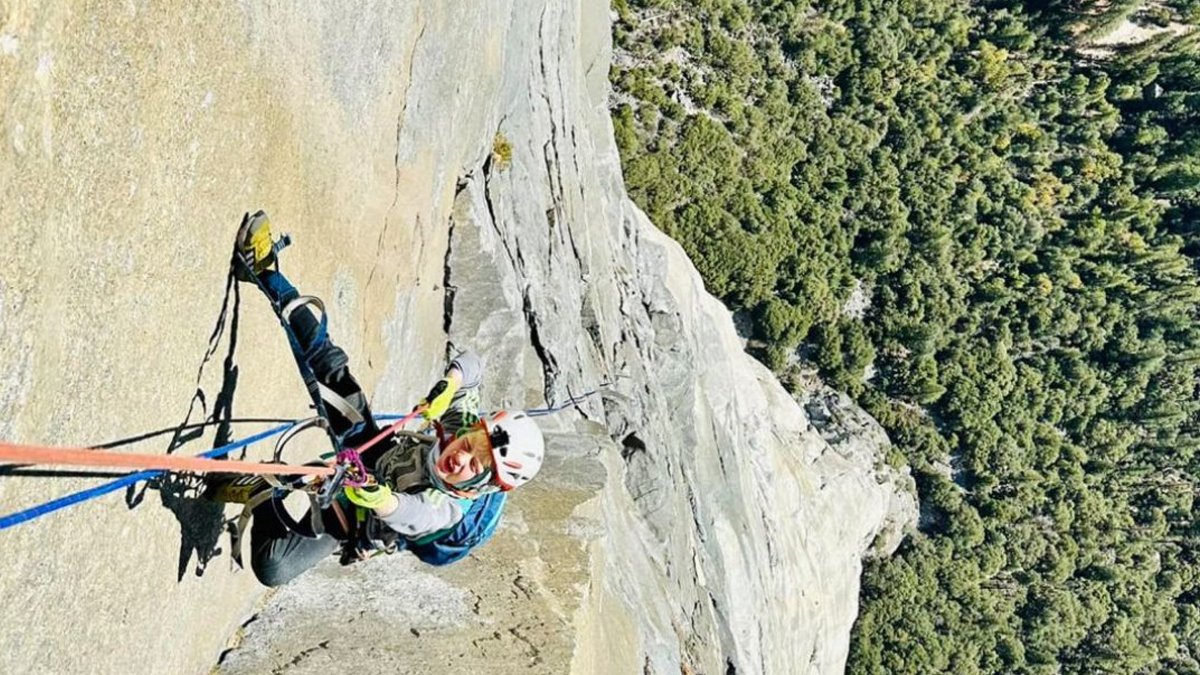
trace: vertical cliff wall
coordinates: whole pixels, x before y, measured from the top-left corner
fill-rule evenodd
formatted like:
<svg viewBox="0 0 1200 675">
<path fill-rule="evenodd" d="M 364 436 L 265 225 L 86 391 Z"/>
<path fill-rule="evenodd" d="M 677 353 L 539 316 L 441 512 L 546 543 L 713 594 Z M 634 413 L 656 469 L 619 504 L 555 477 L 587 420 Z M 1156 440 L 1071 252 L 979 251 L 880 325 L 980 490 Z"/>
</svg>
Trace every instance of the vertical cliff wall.
<svg viewBox="0 0 1200 675">
<path fill-rule="evenodd" d="M 58 672 L 203 672 L 219 661 L 222 672 L 312 672 L 364 663 L 401 672 L 482 668 L 516 672 L 841 672 L 855 611 L 861 556 L 882 531 L 894 533 L 912 507 L 893 475 L 876 471 L 884 436 L 871 421 L 835 394 L 812 394 L 806 410 L 742 350 L 727 312 L 710 296 L 680 249 L 659 233 L 625 197 L 607 113 L 608 10 L 602 3 L 497 0 L 458 3 L 224 4 L 170 14 L 136 2 L 48 8 L 20 2 L 0 6 L 0 229 L 7 244 L 0 272 L 0 360 L 7 378 L 0 400 L 0 433 L 21 442 L 90 443 L 201 418 L 222 406 L 237 415 L 303 415 L 305 397 L 267 304 L 252 293 L 226 296 L 228 246 L 241 211 L 263 207 L 298 240 L 282 263 L 303 290 L 326 298 L 334 331 L 378 410 L 405 410 L 436 375 L 449 345 L 475 348 L 487 358 L 486 404 L 532 408 L 607 384 L 602 394 L 545 420 L 552 458 L 539 480 L 515 495 L 497 538 L 462 564 L 436 571 L 398 555 L 342 570 L 331 561 L 257 605 L 260 592 L 249 573 L 232 568 L 220 510 L 195 500 L 195 482 L 179 479 L 82 505 L 6 532 L 0 575 L 5 598 L 29 612 L 0 629 L 1 660 L 16 672 L 51 663 Z M 9 511 L 100 480 L 0 476 L 0 506 Z M 193 455 L 214 443 L 211 433 L 175 450 Z M 136 447 L 166 452 L 169 436 Z M 499 137 L 512 159 L 492 156 Z"/>
</svg>

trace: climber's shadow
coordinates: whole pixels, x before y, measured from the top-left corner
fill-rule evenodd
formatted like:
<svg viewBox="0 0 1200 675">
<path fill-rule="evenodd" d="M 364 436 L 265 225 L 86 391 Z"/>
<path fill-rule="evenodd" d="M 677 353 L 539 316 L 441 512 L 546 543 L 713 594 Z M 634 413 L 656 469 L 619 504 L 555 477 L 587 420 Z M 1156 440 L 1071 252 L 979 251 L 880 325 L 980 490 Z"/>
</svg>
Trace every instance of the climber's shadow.
<svg viewBox="0 0 1200 675">
<path fill-rule="evenodd" d="M 238 380 L 238 368 L 234 358 L 237 344 L 240 298 L 237 282 L 231 270 L 227 280 L 222 306 L 210 335 L 209 344 L 198 368 L 196 388 L 182 422 L 172 430 L 166 451 L 169 455 L 186 446 L 198 446 L 208 425 L 217 427 L 210 448 L 220 447 L 231 442 L 234 395 Z M 181 537 L 177 579 L 182 580 L 195 556 L 195 575 L 202 576 L 209 562 L 221 554 L 220 538 L 227 526 L 223 505 L 201 498 L 206 485 L 198 475 L 185 473 L 163 473 L 145 482 L 132 485 L 125 492 L 126 505 L 132 510 L 143 501 L 148 490 L 156 490 L 160 495 L 163 505 L 174 514 L 180 525 Z M 209 410 L 209 398 L 204 389 L 202 377 L 206 367 L 218 350 L 227 329 L 229 339 L 223 365 L 221 384 Z M 193 423 L 194 415 L 204 424 Z"/>
<path fill-rule="evenodd" d="M 177 579 L 181 581 L 187 572 L 194 554 L 196 576 L 203 576 L 209 562 L 221 555 L 220 538 L 226 527 L 224 505 L 200 498 L 205 487 L 202 479 L 194 474 L 168 473 L 152 480 L 148 487 L 159 492 L 163 505 L 174 514 L 180 526 L 181 537 L 177 573 Z"/>
</svg>

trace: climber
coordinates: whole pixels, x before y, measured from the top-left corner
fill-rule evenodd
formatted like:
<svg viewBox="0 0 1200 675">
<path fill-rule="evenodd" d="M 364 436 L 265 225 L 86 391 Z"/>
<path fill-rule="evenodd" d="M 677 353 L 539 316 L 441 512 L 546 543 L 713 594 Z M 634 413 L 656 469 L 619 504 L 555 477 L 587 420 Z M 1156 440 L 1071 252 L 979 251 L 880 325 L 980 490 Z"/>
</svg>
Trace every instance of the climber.
<svg viewBox="0 0 1200 675">
<path fill-rule="evenodd" d="M 263 584 L 278 587 L 340 549 L 343 565 L 382 552 L 406 548 L 431 565 L 453 562 L 490 537 L 497 525 L 507 492 L 531 480 L 541 467 L 544 451 L 543 435 L 534 421 L 523 412 L 499 412 L 480 417 L 478 389 L 484 369 L 478 356 L 468 351 L 458 355 L 416 409 L 434 427 L 434 436 L 394 435 L 362 452 L 360 459 L 374 481 L 363 487 L 346 487 L 318 518 L 293 519 L 283 507 L 281 495 L 275 494 L 254 508 L 250 532 L 252 569 Z M 306 380 L 317 392 L 332 434 L 346 449 L 361 446 L 380 432 L 361 388 L 349 371 L 347 355 L 327 338 L 324 322 L 313 313 L 314 298 L 302 296 L 278 270 L 276 254 L 281 245 L 272 239 L 268 217 L 261 211 L 246 215 L 237 235 L 234 268 L 239 280 L 257 284 L 289 327 L 289 341 Z M 211 483 L 208 494 L 220 501 L 244 501 L 269 487 L 261 480 L 249 482 L 231 477 Z"/>
</svg>

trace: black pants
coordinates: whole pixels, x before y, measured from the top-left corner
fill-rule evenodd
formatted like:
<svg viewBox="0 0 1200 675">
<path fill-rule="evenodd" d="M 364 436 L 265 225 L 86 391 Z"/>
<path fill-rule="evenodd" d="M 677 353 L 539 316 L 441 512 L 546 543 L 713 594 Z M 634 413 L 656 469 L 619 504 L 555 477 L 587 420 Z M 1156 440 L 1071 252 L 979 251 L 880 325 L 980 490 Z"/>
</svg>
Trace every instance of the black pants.
<svg viewBox="0 0 1200 675">
<path fill-rule="evenodd" d="M 341 549 L 345 535 L 339 522 L 326 511 L 322 513 L 325 529 L 325 533 L 314 535 L 308 513 L 299 523 L 287 513 L 281 501 L 272 499 L 255 509 L 251 529 L 251 567 L 261 584 L 274 587 L 286 583 Z"/>
<path fill-rule="evenodd" d="M 259 581 L 269 587 L 284 584 L 340 549 L 344 540 L 348 537 L 336 515 L 327 510 L 321 514 L 326 533 L 314 535 L 309 513 L 299 522 L 289 516 L 279 500 L 271 499 L 255 509 L 250 535 L 252 568 Z M 362 444 L 379 432 L 360 386 L 350 373 L 344 352 L 328 339 L 314 314 L 305 306 L 294 311 L 289 321 L 295 338 L 292 349 L 298 361 L 305 363 L 319 381 L 343 397 L 364 419 L 357 425 L 332 408 L 328 409 L 330 426 L 349 448 Z M 276 307 L 282 307 L 300 295 L 281 273 L 269 270 L 258 276 L 264 291 Z M 370 469 L 375 456 L 363 456 Z"/>
</svg>

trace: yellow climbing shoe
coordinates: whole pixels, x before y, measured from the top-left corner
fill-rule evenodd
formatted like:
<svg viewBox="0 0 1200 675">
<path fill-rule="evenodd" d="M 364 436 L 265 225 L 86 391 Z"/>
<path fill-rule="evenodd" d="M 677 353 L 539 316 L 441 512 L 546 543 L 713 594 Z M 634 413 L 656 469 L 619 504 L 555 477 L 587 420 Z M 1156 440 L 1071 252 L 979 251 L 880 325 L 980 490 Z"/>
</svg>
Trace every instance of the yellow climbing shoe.
<svg viewBox="0 0 1200 675">
<path fill-rule="evenodd" d="M 250 502 L 258 493 L 271 488 L 264 478 L 257 475 L 215 473 L 205 477 L 205 489 L 201 497 L 210 501 L 224 503 L 237 503 L 244 504 Z"/>
<path fill-rule="evenodd" d="M 272 239 L 269 220 L 264 211 L 259 210 L 252 215 L 248 213 L 245 214 L 237 235 L 234 254 L 241 260 L 235 262 L 234 267 L 237 278 L 249 282 L 251 273 L 257 275 L 270 267 L 275 261 L 276 244 Z"/>
</svg>

